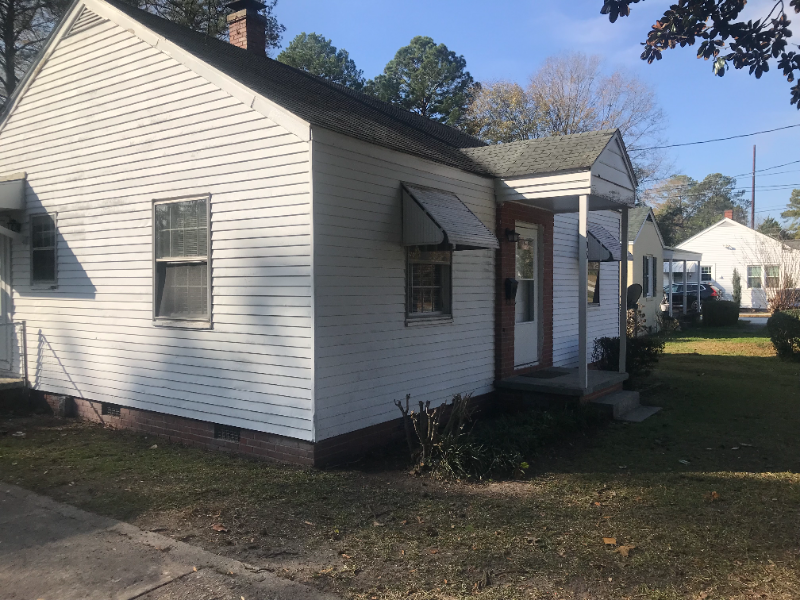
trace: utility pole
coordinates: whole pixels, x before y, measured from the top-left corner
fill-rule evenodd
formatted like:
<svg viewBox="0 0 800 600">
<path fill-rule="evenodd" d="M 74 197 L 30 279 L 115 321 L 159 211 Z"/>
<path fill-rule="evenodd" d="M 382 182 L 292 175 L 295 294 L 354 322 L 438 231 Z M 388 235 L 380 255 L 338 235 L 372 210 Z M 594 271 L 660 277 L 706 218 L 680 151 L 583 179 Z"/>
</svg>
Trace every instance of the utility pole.
<svg viewBox="0 0 800 600">
<path fill-rule="evenodd" d="M 752 179 L 751 202 L 751 227 L 755 230 L 755 206 L 756 172 L 756 146 L 754 143 L 753 150 L 753 168 Z"/>
</svg>

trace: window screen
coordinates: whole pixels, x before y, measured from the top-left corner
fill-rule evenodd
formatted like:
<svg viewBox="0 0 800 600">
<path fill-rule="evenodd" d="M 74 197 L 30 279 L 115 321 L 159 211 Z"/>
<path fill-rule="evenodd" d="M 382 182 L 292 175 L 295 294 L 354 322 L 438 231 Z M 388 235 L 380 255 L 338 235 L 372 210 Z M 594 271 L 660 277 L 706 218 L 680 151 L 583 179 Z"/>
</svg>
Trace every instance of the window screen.
<svg viewBox="0 0 800 600">
<path fill-rule="evenodd" d="M 451 275 L 452 251 L 427 250 L 417 247 L 408 248 L 407 288 L 408 292 L 408 316 L 418 316 L 451 315 Z"/>
<path fill-rule="evenodd" d="M 780 265 L 765 265 L 766 275 L 766 287 L 774 289 L 780 287 Z"/>
<path fill-rule="evenodd" d="M 207 198 L 154 204 L 154 232 L 156 265 L 154 271 L 155 302 L 154 313 L 156 318 L 186 320 L 205 320 L 210 319 L 208 245 Z"/>
<path fill-rule="evenodd" d="M 748 288 L 762 288 L 762 271 L 761 266 L 747 266 L 747 284 Z"/>
<path fill-rule="evenodd" d="M 600 304 L 600 261 L 588 261 L 588 293 L 587 300 L 589 304 Z"/>
<path fill-rule="evenodd" d="M 31 231 L 31 281 L 35 284 L 56 284 L 56 247 L 57 241 L 55 216 L 46 214 L 33 216 L 30 223 Z"/>
<path fill-rule="evenodd" d="M 702 266 L 701 269 L 701 277 L 702 281 L 711 281 L 712 279 L 712 267 L 710 266 Z"/>
</svg>

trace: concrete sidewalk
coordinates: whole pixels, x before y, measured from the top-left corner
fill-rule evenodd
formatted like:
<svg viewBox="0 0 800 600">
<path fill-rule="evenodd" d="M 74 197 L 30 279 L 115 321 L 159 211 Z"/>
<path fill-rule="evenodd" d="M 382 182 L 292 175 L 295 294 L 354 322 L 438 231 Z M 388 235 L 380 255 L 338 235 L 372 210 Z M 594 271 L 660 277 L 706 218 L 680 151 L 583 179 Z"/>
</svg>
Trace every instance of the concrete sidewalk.
<svg viewBox="0 0 800 600">
<path fill-rule="evenodd" d="M 13 486 L 0 483 L 0 596 L 5 600 L 241 600 L 338 600 L 333 596 L 286 580 L 235 560 L 225 558 L 158 534 L 141 530 L 131 525 L 95 515 Z"/>
</svg>

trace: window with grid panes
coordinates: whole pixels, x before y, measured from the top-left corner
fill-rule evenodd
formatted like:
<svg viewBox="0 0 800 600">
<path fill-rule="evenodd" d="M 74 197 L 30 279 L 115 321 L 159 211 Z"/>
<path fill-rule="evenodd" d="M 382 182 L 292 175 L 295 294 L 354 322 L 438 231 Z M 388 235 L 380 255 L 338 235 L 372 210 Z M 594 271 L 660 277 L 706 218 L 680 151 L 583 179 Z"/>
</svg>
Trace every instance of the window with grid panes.
<svg viewBox="0 0 800 600">
<path fill-rule="evenodd" d="M 780 287 L 780 265 L 765 265 L 766 285 L 767 288 L 775 289 Z"/>
<path fill-rule="evenodd" d="M 407 259 L 407 303 L 408 317 L 448 316 L 452 315 L 451 304 L 451 280 L 452 252 L 448 250 L 427 249 L 423 247 L 409 247 Z"/>
<path fill-rule="evenodd" d="M 57 281 L 57 233 L 55 215 L 42 214 L 31 216 L 30 220 L 31 244 L 31 284 L 36 285 L 55 285 Z"/>
<path fill-rule="evenodd" d="M 167 320 L 210 321 L 210 316 L 208 230 L 208 197 L 159 202 L 154 203 L 155 282 L 154 315 L 156 319 Z"/>
<path fill-rule="evenodd" d="M 750 265 L 752 266 L 747 266 L 747 288 L 762 288 L 762 270 L 761 266 L 754 266 Z"/>
<path fill-rule="evenodd" d="M 701 280 L 704 281 L 711 281 L 712 279 L 712 267 L 710 266 L 701 266 Z"/>
</svg>

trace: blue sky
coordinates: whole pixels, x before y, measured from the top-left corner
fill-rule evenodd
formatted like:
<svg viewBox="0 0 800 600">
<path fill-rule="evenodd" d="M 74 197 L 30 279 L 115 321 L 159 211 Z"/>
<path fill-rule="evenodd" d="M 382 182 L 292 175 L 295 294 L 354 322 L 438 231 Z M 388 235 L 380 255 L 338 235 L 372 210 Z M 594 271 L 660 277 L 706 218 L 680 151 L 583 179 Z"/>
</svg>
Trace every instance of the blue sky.
<svg viewBox="0 0 800 600">
<path fill-rule="evenodd" d="M 735 135 L 800 123 L 800 111 L 789 104 L 789 85 L 775 68 L 758 80 L 744 72 L 732 71 L 722 78 L 712 76 L 710 63 L 695 58 L 696 48 L 686 48 L 668 52 L 663 60 L 651 66 L 638 59 L 647 31 L 670 2 L 666 0 L 649 0 L 633 6 L 631 16 L 612 25 L 599 12 L 603 0 L 538 0 L 516 1 L 439 0 L 391 2 L 379 0 L 279 0 L 275 14 L 286 27 L 284 45 L 300 32 L 314 32 L 326 36 L 339 48 L 345 48 L 368 78 L 377 75 L 400 47 L 406 45 L 414 35 L 427 35 L 465 57 L 472 76 L 479 81 L 506 79 L 524 84 L 547 56 L 574 51 L 603 56 L 607 69 L 620 68 L 630 71 L 652 86 L 667 117 L 664 137 L 669 144 Z M 800 160 L 800 128 L 732 141 L 668 150 L 676 171 L 700 179 L 713 171 L 735 176 L 751 171 L 753 143 L 758 146 L 758 169 Z M 796 184 L 800 189 L 800 163 L 773 171 L 777 175 L 758 176 L 756 204 L 757 217 L 778 216 L 788 200 L 792 189 L 774 190 L 767 186 Z M 751 0 L 747 10 L 753 19 L 764 15 L 771 0 Z M 737 181 L 749 194 L 750 178 L 748 174 Z M 800 43 L 800 18 L 796 19 L 796 40 Z"/>
</svg>

